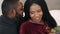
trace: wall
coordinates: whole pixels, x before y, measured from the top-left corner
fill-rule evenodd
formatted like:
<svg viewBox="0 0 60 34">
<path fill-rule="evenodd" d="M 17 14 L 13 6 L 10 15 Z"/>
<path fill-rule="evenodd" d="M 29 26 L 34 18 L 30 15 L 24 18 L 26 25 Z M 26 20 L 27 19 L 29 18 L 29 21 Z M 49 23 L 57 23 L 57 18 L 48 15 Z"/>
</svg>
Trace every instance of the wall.
<svg viewBox="0 0 60 34">
<path fill-rule="evenodd" d="M 60 13 L 60 0 L 45 0 L 48 6 L 49 10 L 51 14 L 54 18 L 56 21 L 59 27 L 60 25 L 60 15 L 59 17 Z M 1 11 L 1 5 L 3 0 L 0 0 L 0 16 L 2 14 Z M 24 4 L 26 0 L 19 0 Z"/>
</svg>

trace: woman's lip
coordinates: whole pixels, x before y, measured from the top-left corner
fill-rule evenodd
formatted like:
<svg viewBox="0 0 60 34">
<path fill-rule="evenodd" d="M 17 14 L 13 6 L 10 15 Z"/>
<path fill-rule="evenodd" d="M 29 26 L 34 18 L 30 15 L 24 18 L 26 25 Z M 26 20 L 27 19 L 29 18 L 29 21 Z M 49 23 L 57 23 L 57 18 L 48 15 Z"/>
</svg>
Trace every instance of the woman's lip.
<svg viewBox="0 0 60 34">
<path fill-rule="evenodd" d="M 36 18 L 36 20 L 39 20 L 41 18 Z"/>
<path fill-rule="evenodd" d="M 40 18 L 35 18 L 38 19 Z"/>
</svg>

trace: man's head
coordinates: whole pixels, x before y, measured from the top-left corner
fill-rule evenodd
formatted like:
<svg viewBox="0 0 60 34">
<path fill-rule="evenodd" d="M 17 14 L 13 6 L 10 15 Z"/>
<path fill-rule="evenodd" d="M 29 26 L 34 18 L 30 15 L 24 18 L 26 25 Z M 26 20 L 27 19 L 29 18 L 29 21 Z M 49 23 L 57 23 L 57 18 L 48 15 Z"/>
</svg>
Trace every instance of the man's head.
<svg viewBox="0 0 60 34">
<path fill-rule="evenodd" d="M 15 10 L 17 14 L 16 15 L 17 18 L 19 18 L 23 16 L 23 6 L 22 2 L 18 2 L 16 7 Z"/>
<path fill-rule="evenodd" d="M 2 8 L 1 6 L 2 10 L 2 13 L 3 15 L 8 17 L 11 18 L 15 18 L 17 14 L 22 15 L 22 10 L 23 12 L 22 8 L 23 9 L 22 5 L 23 6 L 21 2 L 18 1 L 20 0 L 4 0 L 2 4 Z"/>
</svg>

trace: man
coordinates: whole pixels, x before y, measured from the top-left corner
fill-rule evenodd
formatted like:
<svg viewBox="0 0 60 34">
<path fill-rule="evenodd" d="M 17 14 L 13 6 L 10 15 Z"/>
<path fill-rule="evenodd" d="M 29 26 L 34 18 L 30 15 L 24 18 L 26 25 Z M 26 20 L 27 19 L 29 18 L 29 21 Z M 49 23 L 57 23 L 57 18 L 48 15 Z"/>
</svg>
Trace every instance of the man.
<svg viewBox="0 0 60 34">
<path fill-rule="evenodd" d="M 19 28 L 23 21 L 24 23 L 25 20 L 23 16 L 23 6 L 22 2 L 18 2 L 17 5 L 16 10 L 15 8 L 17 15 L 16 14 L 17 22 L 16 20 L 17 26 L 17 30 L 18 34 L 19 34 L 19 29 L 21 28 Z"/>
<path fill-rule="evenodd" d="M 23 21 L 22 13 L 23 11 L 22 3 L 19 2 L 19 0 L 4 0 L 2 4 L 2 14 L 4 14 L 0 16 L 0 34 L 18 34 L 17 29 L 20 23 Z M 21 22 L 17 22 L 20 21 L 21 21 Z M 21 19 L 20 20 L 20 18 L 21 18 Z"/>
</svg>

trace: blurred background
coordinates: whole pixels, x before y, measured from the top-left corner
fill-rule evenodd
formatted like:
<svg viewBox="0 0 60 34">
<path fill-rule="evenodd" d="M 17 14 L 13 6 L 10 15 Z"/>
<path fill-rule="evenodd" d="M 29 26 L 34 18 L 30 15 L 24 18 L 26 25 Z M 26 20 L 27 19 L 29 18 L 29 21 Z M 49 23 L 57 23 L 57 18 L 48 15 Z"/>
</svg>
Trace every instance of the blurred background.
<svg viewBox="0 0 60 34">
<path fill-rule="evenodd" d="M 56 21 L 59 27 L 60 25 L 60 0 L 45 0 L 47 4 L 50 14 L 53 16 Z M 0 0 L 0 15 L 2 15 L 1 6 L 1 5 L 3 1 L 4 0 Z M 23 4 L 23 6 L 26 0 L 20 0 Z"/>
</svg>

